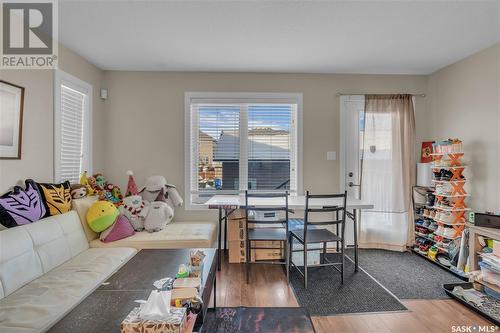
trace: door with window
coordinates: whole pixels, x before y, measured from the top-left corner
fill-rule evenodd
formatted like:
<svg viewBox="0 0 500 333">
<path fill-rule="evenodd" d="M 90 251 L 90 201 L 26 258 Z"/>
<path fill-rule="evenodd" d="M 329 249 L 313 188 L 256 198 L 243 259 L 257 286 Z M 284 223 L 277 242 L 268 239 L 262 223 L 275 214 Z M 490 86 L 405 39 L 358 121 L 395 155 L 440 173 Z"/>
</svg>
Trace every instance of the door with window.
<svg viewBox="0 0 500 333">
<path fill-rule="evenodd" d="M 364 114 L 364 95 L 352 95 L 350 96 L 341 96 L 340 100 L 341 138 L 341 173 L 340 177 L 342 186 L 347 192 L 350 197 L 361 199 L 361 194 L 362 174 L 363 142 Z M 353 244 L 353 223 L 349 221 L 346 227 L 346 232 L 347 244 Z"/>
<path fill-rule="evenodd" d="M 342 96 L 340 100 L 341 104 L 343 163 L 341 177 L 345 188 L 351 196 L 361 199 L 374 205 L 374 209 L 364 210 L 359 221 L 359 240 L 361 246 L 373 248 L 381 248 L 393 250 L 404 250 L 407 240 L 409 222 L 410 191 L 414 166 L 414 114 L 413 99 L 411 95 L 399 94 L 390 95 Z"/>
</svg>

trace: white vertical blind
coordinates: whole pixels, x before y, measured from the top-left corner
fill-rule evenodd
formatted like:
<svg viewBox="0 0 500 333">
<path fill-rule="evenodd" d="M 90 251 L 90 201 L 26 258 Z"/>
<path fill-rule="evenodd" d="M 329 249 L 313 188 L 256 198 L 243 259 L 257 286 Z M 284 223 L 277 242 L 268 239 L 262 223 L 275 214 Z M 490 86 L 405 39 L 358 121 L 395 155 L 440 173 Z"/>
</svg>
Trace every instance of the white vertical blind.
<svg viewBox="0 0 500 333">
<path fill-rule="evenodd" d="M 299 141 L 298 128 L 298 100 L 289 98 L 259 99 L 230 97 L 232 98 L 194 98 L 186 100 L 188 114 L 186 121 L 188 135 L 185 143 L 191 145 L 185 149 L 190 152 L 186 180 L 190 193 L 191 203 L 203 202 L 213 195 L 219 193 L 237 193 L 247 189 L 258 191 L 279 191 L 288 190 L 293 194 L 297 194 L 299 173 L 298 162 Z"/>
<path fill-rule="evenodd" d="M 65 73 L 58 71 L 56 75 L 55 128 L 56 148 L 55 159 L 55 180 L 59 182 L 68 180 L 72 183 L 78 183 L 80 176 L 83 171 L 90 171 L 90 99 L 91 87 L 86 83 Z"/>
<path fill-rule="evenodd" d="M 61 180 L 68 180 L 72 183 L 78 183 L 79 177 L 82 171 L 83 165 L 84 124 L 85 118 L 84 112 L 85 106 L 85 95 L 61 84 L 61 129 L 60 164 L 60 176 Z"/>
</svg>

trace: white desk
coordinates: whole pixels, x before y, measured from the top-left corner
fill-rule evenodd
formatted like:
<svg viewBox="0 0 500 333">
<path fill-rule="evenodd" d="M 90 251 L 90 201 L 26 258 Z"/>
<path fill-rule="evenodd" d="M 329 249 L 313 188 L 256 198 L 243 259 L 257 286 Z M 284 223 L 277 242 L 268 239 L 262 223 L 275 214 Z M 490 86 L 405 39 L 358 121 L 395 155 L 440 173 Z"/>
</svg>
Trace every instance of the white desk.
<svg viewBox="0 0 500 333">
<path fill-rule="evenodd" d="M 218 234 L 218 269 L 220 271 L 222 246 L 221 244 L 222 222 L 225 221 L 225 238 L 224 251 L 228 251 L 226 247 L 228 215 L 228 210 L 236 209 L 245 206 L 245 195 L 215 195 L 204 204 L 210 209 L 218 209 L 219 213 Z M 353 221 L 354 229 L 355 271 L 358 271 L 358 258 L 357 223 L 362 209 L 370 209 L 374 207 L 373 204 L 368 203 L 358 199 L 348 196 L 347 201 L 347 216 Z M 249 198 L 249 204 L 256 207 L 271 207 L 283 204 L 283 198 Z M 320 208 L 326 206 L 339 206 L 343 204 L 342 198 L 330 198 L 328 199 L 310 199 L 309 204 L 309 208 Z M 289 209 L 305 210 L 305 196 L 289 196 Z"/>
</svg>

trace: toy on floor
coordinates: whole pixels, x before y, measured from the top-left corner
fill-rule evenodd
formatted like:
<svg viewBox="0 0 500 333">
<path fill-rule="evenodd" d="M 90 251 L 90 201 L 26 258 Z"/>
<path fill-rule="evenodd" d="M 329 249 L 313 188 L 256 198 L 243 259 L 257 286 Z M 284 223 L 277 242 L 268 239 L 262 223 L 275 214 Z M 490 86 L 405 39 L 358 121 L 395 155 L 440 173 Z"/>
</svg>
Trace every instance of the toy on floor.
<svg viewBox="0 0 500 333">
<path fill-rule="evenodd" d="M 82 184 L 74 184 L 70 186 L 70 192 L 73 199 L 79 199 L 87 196 L 88 192 L 87 186 L 86 186 Z"/>
<path fill-rule="evenodd" d="M 111 226 L 115 221 L 119 213 L 118 209 L 111 203 L 107 201 L 95 201 L 92 205 L 88 210 L 86 216 L 89 227 L 95 232 L 101 232 L 105 230 Z"/>
<path fill-rule="evenodd" d="M 143 200 L 141 196 L 137 195 L 127 197 L 123 198 L 123 204 L 119 208 L 121 213 L 127 217 L 133 226 L 135 231 L 142 231 L 144 228 L 144 222 L 146 217 L 148 213 L 149 203 Z"/>
<path fill-rule="evenodd" d="M 91 185 L 90 184 L 87 173 L 87 171 L 84 171 L 81 176 L 80 179 L 80 184 L 85 186 L 87 189 L 87 195 L 91 196 L 95 194 L 95 192 Z"/>
<path fill-rule="evenodd" d="M 152 202 L 149 206 L 148 213 L 145 219 L 144 226 L 145 230 L 149 232 L 156 232 L 162 230 L 173 218 L 174 212 L 172 208 L 166 203 L 161 201 Z"/>
</svg>

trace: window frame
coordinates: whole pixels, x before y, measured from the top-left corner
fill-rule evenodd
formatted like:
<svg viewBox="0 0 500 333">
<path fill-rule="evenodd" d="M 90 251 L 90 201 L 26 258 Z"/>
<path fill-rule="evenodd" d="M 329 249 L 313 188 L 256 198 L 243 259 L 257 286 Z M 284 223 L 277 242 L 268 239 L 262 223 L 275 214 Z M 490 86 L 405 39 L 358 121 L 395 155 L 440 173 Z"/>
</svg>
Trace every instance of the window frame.
<svg viewBox="0 0 500 333">
<path fill-rule="evenodd" d="M 186 210 L 202 210 L 208 208 L 203 204 L 193 203 L 191 190 L 193 177 L 192 172 L 193 158 L 198 158 L 193 155 L 192 136 L 193 122 L 197 121 L 197 117 L 193 117 L 191 110 L 191 102 L 194 100 L 202 100 L 207 103 L 211 101 L 215 102 L 238 103 L 274 103 L 282 101 L 292 101 L 297 104 L 296 117 L 296 151 L 295 155 L 296 161 L 296 172 L 297 192 L 292 195 L 303 195 L 303 93 L 269 93 L 247 92 L 185 92 L 185 118 L 184 169 L 185 176 L 184 183 L 184 189 L 186 201 Z M 240 113 L 240 125 L 239 132 L 246 131 L 248 127 L 248 119 L 242 118 Z M 246 149 L 246 145 L 240 145 L 240 154 Z M 241 189 L 242 177 L 240 177 L 240 187 Z M 242 164 L 240 162 L 240 176 Z M 219 193 L 223 195 L 228 193 Z"/>
<path fill-rule="evenodd" d="M 59 153 L 61 149 L 61 123 L 62 119 L 61 106 L 61 86 L 63 85 L 71 89 L 73 89 L 85 95 L 84 104 L 83 145 L 82 148 L 84 155 L 82 164 L 83 166 L 83 170 L 89 172 L 87 173 L 92 174 L 92 125 L 93 89 L 92 85 L 74 76 L 59 69 L 54 71 L 54 176 L 54 182 L 58 182 L 65 181 L 65 179 L 61 179 L 61 162 Z"/>
</svg>

